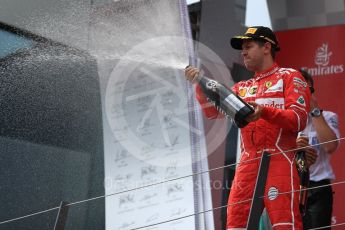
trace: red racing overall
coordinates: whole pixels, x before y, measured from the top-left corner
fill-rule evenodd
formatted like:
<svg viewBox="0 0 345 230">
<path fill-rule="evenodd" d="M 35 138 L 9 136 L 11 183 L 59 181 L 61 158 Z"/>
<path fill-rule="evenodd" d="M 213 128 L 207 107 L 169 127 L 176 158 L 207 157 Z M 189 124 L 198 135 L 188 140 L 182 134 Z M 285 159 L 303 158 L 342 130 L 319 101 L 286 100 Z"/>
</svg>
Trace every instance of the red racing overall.
<svg viewBox="0 0 345 230">
<path fill-rule="evenodd" d="M 254 189 L 259 167 L 260 159 L 250 161 L 251 159 L 258 158 L 262 156 L 263 151 L 267 151 L 272 154 L 269 169 L 265 190 L 265 194 L 264 203 L 274 229 L 302 229 L 302 223 L 299 208 L 298 193 L 293 191 L 299 189 L 299 181 L 294 158 L 296 153 L 289 150 L 296 149 L 296 143 L 297 133 L 303 130 L 306 124 L 308 115 L 309 108 L 310 92 L 307 84 L 301 74 L 297 71 L 293 69 L 281 68 L 275 63 L 272 67 L 265 71 L 260 73 L 256 73 L 252 79 L 246 81 L 242 81 L 234 85 L 233 91 L 246 101 L 253 101 L 263 106 L 261 118 L 255 122 L 251 122 L 245 127 L 241 129 L 241 157 L 240 162 L 237 167 L 235 177 L 232 185 L 228 202 L 227 217 L 227 230 L 232 229 L 245 229 L 247 225 L 247 221 Z M 213 107 L 203 106 L 203 111 L 208 118 L 216 118 L 219 112 Z M 197 98 L 201 105 L 205 105 L 207 101 L 198 85 L 196 88 Z"/>
</svg>

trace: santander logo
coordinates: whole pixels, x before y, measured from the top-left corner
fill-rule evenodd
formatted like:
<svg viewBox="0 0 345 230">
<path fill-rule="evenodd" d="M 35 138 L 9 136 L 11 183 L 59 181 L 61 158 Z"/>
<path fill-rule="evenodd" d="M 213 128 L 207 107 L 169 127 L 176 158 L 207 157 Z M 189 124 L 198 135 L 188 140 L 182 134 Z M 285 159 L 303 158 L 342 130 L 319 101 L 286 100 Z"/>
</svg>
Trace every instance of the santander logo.
<svg viewBox="0 0 345 230">
<path fill-rule="evenodd" d="M 332 54 L 331 50 L 330 52 L 329 50 L 328 43 L 324 43 L 316 49 L 315 54 L 314 62 L 316 66 L 312 67 L 302 67 L 302 69 L 306 70 L 308 73 L 314 76 L 328 75 L 331 74 L 340 74 L 344 72 L 344 66 L 343 64 L 337 65 L 331 65 L 330 62 Z"/>
<path fill-rule="evenodd" d="M 271 107 L 280 109 L 284 109 L 284 98 L 259 98 L 255 100 L 256 103 L 266 107 Z"/>
</svg>

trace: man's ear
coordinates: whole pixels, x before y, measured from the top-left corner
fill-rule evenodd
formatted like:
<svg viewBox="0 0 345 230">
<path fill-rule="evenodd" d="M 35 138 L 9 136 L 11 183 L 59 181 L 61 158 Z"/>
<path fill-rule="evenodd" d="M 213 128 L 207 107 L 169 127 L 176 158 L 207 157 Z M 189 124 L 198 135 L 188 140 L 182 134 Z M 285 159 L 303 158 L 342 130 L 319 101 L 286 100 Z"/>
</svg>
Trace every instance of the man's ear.
<svg viewBox="0 0 345 230">
<path fill-rule="evenodd" d="M 264 45 L 265 51 L 267 51 L 267 53 L 271 53 L 272 45 L 270 42 L 266 42 Z"/>
</svg>

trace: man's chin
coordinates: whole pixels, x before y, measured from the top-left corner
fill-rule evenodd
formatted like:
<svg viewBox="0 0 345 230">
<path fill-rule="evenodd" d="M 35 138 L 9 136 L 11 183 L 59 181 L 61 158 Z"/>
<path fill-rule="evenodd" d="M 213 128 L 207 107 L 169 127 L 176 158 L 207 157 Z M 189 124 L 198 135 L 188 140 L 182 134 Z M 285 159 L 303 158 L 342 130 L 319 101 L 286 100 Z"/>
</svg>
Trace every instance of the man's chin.
<svg viewBox="0 0 345 230">
<path fill-rule="evenodd" d="M 247 70 L 251 71 L 255 71 L 255 67 L 251 65 L 248 63 L 244 62 L 244 64 Z"/>
</svg>

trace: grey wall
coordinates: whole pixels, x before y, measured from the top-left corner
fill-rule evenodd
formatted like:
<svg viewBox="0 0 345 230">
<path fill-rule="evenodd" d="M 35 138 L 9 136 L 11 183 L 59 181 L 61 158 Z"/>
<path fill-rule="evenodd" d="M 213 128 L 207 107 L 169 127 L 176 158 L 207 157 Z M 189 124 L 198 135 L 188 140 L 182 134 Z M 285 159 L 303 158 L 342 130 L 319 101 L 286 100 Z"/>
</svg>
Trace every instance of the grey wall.
<svg viewBox="0 0 345 230">
<path fill-rule="evenodd" d="M 345 23 L 345 0 L 267 0 L 269 11 L 273 29 L 277 31 L 281 30 L 314 27 L 341 24 Z"/>
<path fill-rule="evenodd" d="M 239 52 L 231 48 L 229 42 L 231 37 L 240 33 L 244 31 L 243 27 L 245 19 L 245 2 L 236 0 L 206 0 L 201 2 L 202 4 L 201 12 L 200 33 L 200 42 L 204 44 L 216 53 L 228 67 L 231 67 L 233 62 L 239 62 Z"/>
</svg>

